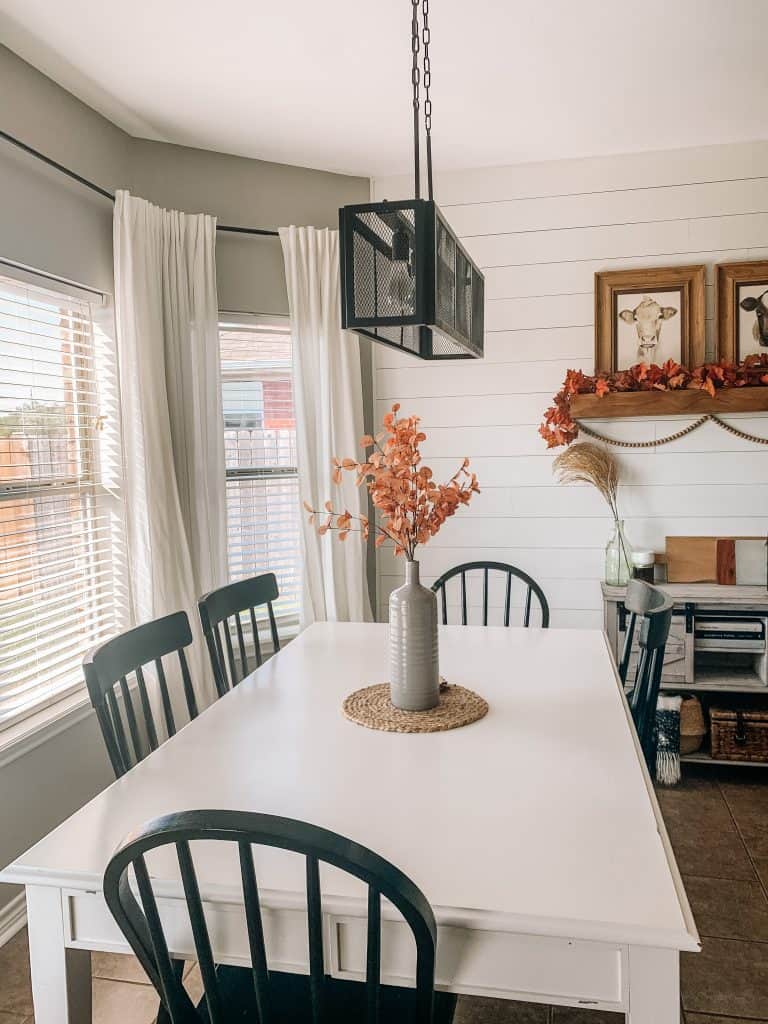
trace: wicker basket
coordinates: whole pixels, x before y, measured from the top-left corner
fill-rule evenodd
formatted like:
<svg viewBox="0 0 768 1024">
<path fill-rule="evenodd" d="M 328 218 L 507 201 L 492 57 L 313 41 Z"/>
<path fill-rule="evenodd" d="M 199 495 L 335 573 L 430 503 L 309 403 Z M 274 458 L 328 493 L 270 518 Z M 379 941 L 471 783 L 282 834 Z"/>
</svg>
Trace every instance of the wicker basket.
<svg viewBox="0 0 768 1024">
<path fill-rule="evenodd" d="M 697 696 L 683 697 L 680 714 L 680 755 L 686 755 L 698 751 L 702 746 L 707 730 L 702 704 Z"/>
<path fill-rule="evenodd" d="M 734 761 L 768 761 L 768 710 L 739 710 L 716 708 L 710 708 L 711 737 L 711 752 L 714 759 Z"/>
</svg>

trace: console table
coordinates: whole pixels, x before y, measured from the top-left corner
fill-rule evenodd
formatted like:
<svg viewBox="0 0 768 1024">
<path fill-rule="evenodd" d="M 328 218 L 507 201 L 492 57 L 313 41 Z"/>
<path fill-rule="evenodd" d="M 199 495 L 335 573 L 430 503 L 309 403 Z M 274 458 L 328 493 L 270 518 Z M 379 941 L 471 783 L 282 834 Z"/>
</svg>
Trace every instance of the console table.
<svg viewBox="0 0 768 1024">
<path fill-rule="evenodd" d="M 675 602 L 672 624 L 665 655 L 662 683 L 663 690 L 699 694 L 739 694 L 764 695 L 768 708 L 768 590 L 760 586 L 733 586 L 709 584 L 661 584 L 660 586 Z M 618 662 L 622 652 L 628 615 L 624 607 L 625 588 L 602 584 L 605 629 L 611 649 Z M 701 751 L 683 756 L 681 760 L 699 763 L 716 763 L 708 753 Z M 723 764 L 753 763 L 728 761 Z"/>
</svg>

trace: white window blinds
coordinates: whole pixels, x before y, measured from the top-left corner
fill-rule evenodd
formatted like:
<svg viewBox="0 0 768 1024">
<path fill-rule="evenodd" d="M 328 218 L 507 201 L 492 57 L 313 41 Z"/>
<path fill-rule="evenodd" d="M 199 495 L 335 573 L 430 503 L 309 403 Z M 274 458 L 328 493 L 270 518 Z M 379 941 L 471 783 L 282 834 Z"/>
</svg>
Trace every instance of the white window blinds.
<svg viewBox="0 0 768 1024">
<path fill-rule="evenodd" d="M 301 586 L 299 523 L 300 506 L 296 457 L 296 436 L 291 371 L 292 347 L 288 320 L 253 318 L 252 322 L 220 325 L 220 338 L 226 458 L 229 569 L 232 581 L 270 571 L 276 573 L 280 594 L 275 613 L 286 621 L 298 621 Z"/>
<path fill-rule="evenodd" d="M 124 626 L 127 602 L 123 587 L 125 567 L 121 549 L 120 451 L 114 350 L 110 339 L 95 325 L 90 303 L 0 277 L 0 730 L 83 686 L 81 662 L 86 650 Z"/>
</svg>

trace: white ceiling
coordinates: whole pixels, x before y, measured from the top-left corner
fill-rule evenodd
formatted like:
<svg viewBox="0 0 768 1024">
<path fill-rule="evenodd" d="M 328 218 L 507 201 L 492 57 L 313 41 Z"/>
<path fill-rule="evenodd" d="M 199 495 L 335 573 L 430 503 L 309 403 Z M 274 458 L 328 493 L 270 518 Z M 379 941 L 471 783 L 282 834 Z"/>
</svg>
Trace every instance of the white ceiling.
<svg viewBox="0 0 768 1024">
<path fill-rule="evenodd" d="M 364 175 L 380 175 L 407 171 L 410 159 L 410 3 L 406 0 L 56 0 L 0 0 L 0 39 L 27 60 L 133 134 L 252 157 Z M 766 137 L 768 0 L 464 0 L 431 0 L 434 156 L 440 168 L 458 168 L 751 140 Z"/>
</svg>

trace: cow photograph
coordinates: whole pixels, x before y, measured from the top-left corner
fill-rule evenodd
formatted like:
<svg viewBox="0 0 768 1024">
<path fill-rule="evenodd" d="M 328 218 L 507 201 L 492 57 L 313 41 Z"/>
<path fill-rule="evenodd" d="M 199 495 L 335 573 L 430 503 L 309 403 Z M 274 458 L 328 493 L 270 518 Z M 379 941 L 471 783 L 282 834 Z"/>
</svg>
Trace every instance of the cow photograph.
<svg viewBox="0 0 768 1024">
<path fill-rule="evenodd" d="M 730 362 L 741 362 L 750 355 L 768 355 L 768 261 L 757 260 L 719 264 L 716 268 L 716 302 L 717 344 L 718 356 Z"/>
<path fill-rule="evenodd" d="M 616 370 L 624 370 L 637 363 L 656 364 L 661 365 L 669 359 L 679 363 L 682 359 L 681 323 L 679 314 L 681 302 L 680 292 L 664 292 L 642 295 L 617 293 L 616 298 L 618 314 L 616 356 Z"/>
<path fill-rule="evenodd" d="M 742 285 L 738 288 L 739 298 L 739 310 L 737 334 L 737 356 L 739 361 L 751 354 L 768 354 L 768 280 L 754 284 Z"/>
<path fill-rule="evenodd" d="M 595 372 L 616 372 L 626 370 L 637 364 L 662 365 L 670 360 L 692 368 L 704 362 L 705 346 L 705 304 L 706 282 L 704 265 L 601 271 L 595 273 Z"/>
</svg>

